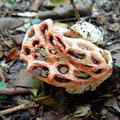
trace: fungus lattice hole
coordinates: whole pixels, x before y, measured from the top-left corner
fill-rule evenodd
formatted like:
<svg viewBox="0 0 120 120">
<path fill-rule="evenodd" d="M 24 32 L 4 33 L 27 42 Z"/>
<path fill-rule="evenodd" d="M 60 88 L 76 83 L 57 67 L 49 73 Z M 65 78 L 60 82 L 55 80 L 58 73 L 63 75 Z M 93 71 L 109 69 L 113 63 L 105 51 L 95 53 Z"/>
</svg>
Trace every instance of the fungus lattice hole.
<svg viewBox="0 0 120 120">
<path fill-rule="evenodd" d="M 57 51 L 53 50 L 50 50 L 50 53 L 55 55 L 56 53 L 57 55 Z"/>
<path fill-rule="evenodd" d="M 56 41 L 55 41 L 53 36 L 51 35 L 49 38 L 50 43 L 55 46 L 57 45 Z"/>
<path fill-rule="evenodd" d="M 72 81 L 61 76 L 57 76 L 53 78 L 58 82 L 63 83 L 67 83 Z"/>
<path fill-rule="evenodd" d="M 94 70 L 94 73 L 98 74 L 102 72 L 102 69 L 96 69 L 98 70 Z"/>
<path fill-rule="evenodd" d="M 42 33 L 45 34 L 48 30 L 48 26 L 47 25 L 43 25 L 45 26 L 41 27 Z"/>
<path fill-rule="evenodd" d="M 34 36 L 35 35 L 35 31 L 32 29 L 28 35 L 28 38 L 30 38 Z"/>
<path fill-rule="evenodd" d="M 89 65 L 83 65 L 86 67 L 90 69 L 91 69 L 91 66 Z"/>
<path fill-rule="evenodd" d="M 98 65 L 99 64 L 101 63 L 92 56 L 91 59 L 93 63 Z"/>
<path fill-rule="evenodd" d="M 59 61 L 69 61 L 69 59 L 67 58 L 59 58 Z"/>
<path fill-rule="evenodd" d="M 39 45 L 39 41 L 35 40 L 37 41 L 33 41 L 32 45 L 35 47 L 37 47 Z"/>
<path fill-rule="evenodd" d="M 59 37 L 56 37 L 56 38 L 61 45 L 65 48 L 65 46 Z"/>
<path fill-rule="evenodd" d="M 58 70 L 61 74 L 65 74 L 68 73 L 69 69 L 67 65 L 60 65 L 56 68 L 58 68 Z"/>
<path fill-rule="evenodd" d="M 30 53 L 30 49 L 29 48 L 25 48 L 24 51 L 25 55 L 29 55 Z"/>
<path fill-rule="evenodd" d="M 85 59 L 85 54 L 81 53 L 77 53 L 70 51 L 69 50 L 68 54 L 76 58 L 81 59 Z"/>
<path fill-rule="evenodd" d="M 45 78 L 47 78 L 49 74 L 49 69 L 47 67 L 37 66 L 38 67 L 34 67 L 32 70 L 32 74 L 35 76 L 39 75 Z"/>
<path fill-rule="evenodd" d="M 75 77 L 82 79 L 87 79 L 91 77 L 89 74 L 84 72 L 78 71 L 79 72 L 74 72 Z"/>
<path fill-rule="evenodd" d="M 41 47 L 40 48 L 36 53 L 35 58 L 37 60 L 43 61 L 47 61 L 46 56 L 46 52 L 45 48 Z"/>
</svg>

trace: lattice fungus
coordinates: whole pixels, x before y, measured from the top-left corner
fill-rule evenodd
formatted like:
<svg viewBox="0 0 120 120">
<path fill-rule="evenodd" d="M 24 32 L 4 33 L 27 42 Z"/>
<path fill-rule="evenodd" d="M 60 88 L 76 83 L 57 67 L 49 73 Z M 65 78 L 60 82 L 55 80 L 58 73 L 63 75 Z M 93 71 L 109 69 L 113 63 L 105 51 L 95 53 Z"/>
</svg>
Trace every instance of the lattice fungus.
<svg viewBox="0 0 120 120">
<path fill-rule="evenodd" d="M 58 27 L 55 27 L 52 20 L 48 19 L 37 25 L 32 26 L 27 32 L 24 39 L 20 56 L 23 61 L 28 62 L 28 65 L 27 70 L 39 79 L 55 86 L 64 87 L 66 88 L 67 92 L 74 94 L 77 93 L 82 93 L 89 90 L 91 91 L 95 90 L 97 86 L 110 76 L 112 72 L 112 60 L 110 52 L 106 50 L 104 50 L 100 48 L 91 42 L 90 41 L 86 41 L 82 35 L 70 29 L 66 29 Z"/>
</svg>

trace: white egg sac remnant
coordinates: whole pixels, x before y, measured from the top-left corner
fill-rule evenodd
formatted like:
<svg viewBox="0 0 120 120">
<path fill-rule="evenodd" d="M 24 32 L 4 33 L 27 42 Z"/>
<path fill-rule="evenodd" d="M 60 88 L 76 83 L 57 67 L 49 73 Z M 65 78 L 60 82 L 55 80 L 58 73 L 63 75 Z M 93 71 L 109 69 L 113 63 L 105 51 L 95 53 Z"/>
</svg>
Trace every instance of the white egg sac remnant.
<svg viewBox="0 0 120 120">
<path fill-rule="evenodd" d="M 99 44 L 103 44 L 104 42 L 104 37 L 103 33 L 104 33 L 102 28 L 100 27 L 98 27 L 89 22 L 84 21 L 80 21 L 78 22 L 70 28 L 77 33 L 78 33 L 85 39 L 92 42 L 93 43 L 99 45 Z"/>
</svg>

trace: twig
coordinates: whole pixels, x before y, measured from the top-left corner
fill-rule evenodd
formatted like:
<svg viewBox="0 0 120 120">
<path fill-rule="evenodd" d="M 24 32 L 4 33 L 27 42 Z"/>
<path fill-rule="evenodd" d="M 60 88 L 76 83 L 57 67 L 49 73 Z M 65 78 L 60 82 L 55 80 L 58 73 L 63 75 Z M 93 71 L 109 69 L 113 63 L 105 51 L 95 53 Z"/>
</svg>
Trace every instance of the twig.
<svg viewBox="0 0 120 120">
<path fill-rule="evenodd" d="M 6 82 L 6 78 L 1 67 L 0 68 L 0 77 L 2 80 L 0 81 L 5 82 Z"/>
<path fill-rule="evenodd" d="M 75 14 L 76 17 L 79 22 L 80 20 L 80 16 L 78 11 L 75 5 L 74 0 L 70 0 L 70 3 L 73 7 Z"/>
<path fill-rule="evenodd" d="M 13 88 L 2 88 L 1 86 L 0 91 L 0 95 L 12 95 L 17 94 L 26 93 L 30 92 L 28 89 L 19 87 Z"/>
<path fill-rule="evenodd" d="M 4 110 L 0 111 L 0 115 L 3 115 L 11 113 L 22 109 L 27 109 L 33 107 L 38 107 L 38 105 L 33 102 L 31 102 L 27 104 L 24 104 L 17 106 L 13 108 L 11 108 Z"/>
</svg>

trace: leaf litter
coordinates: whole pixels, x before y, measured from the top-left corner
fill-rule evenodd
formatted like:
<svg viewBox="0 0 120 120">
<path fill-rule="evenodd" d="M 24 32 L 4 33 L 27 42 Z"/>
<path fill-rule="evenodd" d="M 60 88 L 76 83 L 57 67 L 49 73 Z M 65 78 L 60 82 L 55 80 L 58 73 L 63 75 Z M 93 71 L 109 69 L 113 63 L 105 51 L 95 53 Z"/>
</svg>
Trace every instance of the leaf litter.
<svg viewBox="0 0 120 120">
<path fill-rule="evenodd" d="M 108 49 L 111 53 L 114 61 L 114 65 L 113 74 L 101 85 L 100 85 L 96 91 L 78 95 L 73 95 L 69 94 L 62 88 L 54 87 L 50 85 L 43 82 L 37 81 L 35 77 L 27 73 L 26 68 L 27 64 L 19 59 L 19 54 L 21 50 L 21 46 L 25 33 L 30 26 L 37 23 L 41 22 L 44 18 L 52 18 L 56 21 L 58 21 L 69 25 L 68 26 L 76 22 L 76 20 L 71 12 L 65 10 L 66 6 L 45 6 L 45 0 L 40 1 L 38 0 L 34 0 L 33 3 L 30 1 L 21 1 L 23 0 L 14 1 L 11 3 L 6 1 L 0 0 L 0 36 L 0 82 L 4 82 L 6 85 L 6 87 L 0 87 L 0 96 L 8 96 L 5 98 L 0 100 L 0 112 L 7 109 L 13 107 L 11 106 L 22 107 L 19 110 L 13 109 L 18 112 L 13 112 L 9 111 L 9 114 L 3 115 L 0 116 L 0 119 L 21 119 L 21 120 L 25 119 L 46 120 L 46 119 L 53 120 L 94 120 L 98 119 L 115 120 L 119 120 L 120 106 L 120 79 L 120 44 L 120 25 L 119 6 L 120 4 L 118 0 L 106 0 L 100 1 L 94 0 L 94 3 L 85 1 L 79 5 L 85 9 L 80 10 L 81 18 L 85 18 L 90 19 L 95 21 L 106 31 L 104 36 L 106 43 L 101 47 Z M 24 103 L 26 104 L 30 102 L 33 106 L 26 107 L 28 109 L 23 110 Z M 31 14 L 31 9 L 35 10 L 35 14 Z M 85 110 L 80 110 L 86 108 L 87 104 L 91 105 Z M 77 109 L 77 117 L 73 115 Z M 35 111 L 34 114 L 31 114 L 30 110 Z M 32 104 L 33 102 L 38 104 L 38 106 Z M 84 116 L 81 116 L 81 112 L 84 112 Z M 63 14 L 60 10 L 64 10 Z M 88 6 L 84 3 L 86 2 Z M 84 16 L 81 14 L 84 13 Z M 71 10 L 71 8 L 68 9 Z M 56 13 L 53 12 L 56 11 Z M 60 16 L 63 15 L 63 17 Z"/>
</svg>

